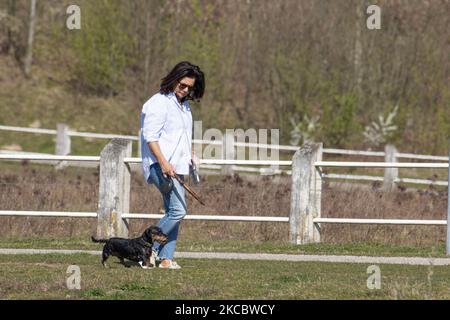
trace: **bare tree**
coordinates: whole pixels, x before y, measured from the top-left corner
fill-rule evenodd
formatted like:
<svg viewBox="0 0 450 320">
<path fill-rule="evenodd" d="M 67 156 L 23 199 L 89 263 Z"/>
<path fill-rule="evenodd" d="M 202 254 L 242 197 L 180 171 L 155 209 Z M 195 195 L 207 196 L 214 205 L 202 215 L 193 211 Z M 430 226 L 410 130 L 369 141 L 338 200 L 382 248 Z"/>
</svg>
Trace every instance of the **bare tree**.
<svg viewBox="0 0 450 320">
<path fill-rule="evenodd" d="M 11 28 L 8 24 L 7 31 L 7 46 L 6 51 L 9 53 L 13 53 L 14 45 L 13 47 L 12 32 Z M 9 0 L 8 3 L 8 14 L 12 17 L 14 17 L 16 12 L 16 5 L 15 1 L 11 0 Z"/>
<path fill-rule="evenodd" d="M 247 42 L 245 58 L 247 66 L 245 76 L 245 84 L 244 107 L 244 113 L 245 121 L 249 126 L 251 121 L 249 117 L 250 115 L 249 109 L 250 111 L 251 98 L 253 82 L 254 82 L 253 75 L 253 71 L 254 67 L 253 58 L 254 58 L 253 51 L 254 41 L 253 43 L 252 9 L 253 5 L 251 0 L 246 0 L 247 8 Z"/>
<path fill-rule="evenodd" d="M 149 5 L 150 1 L 146 1 L 144 7 L 144 11 L 145 20 L 144 24 L 145 28 L 144 37 L 144 56 L 145 54 L 144 63 L 144 91 L 147 96 L 149 94 L 150 80 L 150 70 L 151 48 L 151 32 L 150 27 L 151 28 L 150 24 L 152 20 L 151 9 Z"/>
<path fill-rule="evenodd" d="M 33 50 L 34 35 L 35 31 L 36 17 L 36 4 L 37 0 L 30 0 L 30 8 L 29 25 L 28 38 L 26 54 L 24 62 L 24 70 L 26 77 L 30 77 L 31 73 L 32 58 Z"/>
<path fill-rule="evenodd" d="M 355 28 L 355 36 L 354 59 L 355 81 L 355 89 L 359 102 L 361 102 L 362 92 L 363 69 L 362 58 L 363 52 L 363 48 L 361 36 L 362 22 L 364 18 L 363 14 L 365 7 L 363 2 L 360 4 L 355 4 L 356 15 Z"/>
</svg>

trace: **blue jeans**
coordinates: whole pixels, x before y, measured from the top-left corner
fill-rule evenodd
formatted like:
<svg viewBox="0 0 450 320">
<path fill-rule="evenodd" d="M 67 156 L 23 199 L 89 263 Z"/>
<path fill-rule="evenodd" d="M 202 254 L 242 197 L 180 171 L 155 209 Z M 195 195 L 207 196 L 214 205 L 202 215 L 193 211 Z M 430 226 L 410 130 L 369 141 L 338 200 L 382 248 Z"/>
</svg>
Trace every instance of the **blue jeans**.
<svg viewBox="0 0 450 320">
<path fill-rule="evenodd" d="M 165 210 L 165 214 L 157 224 L 168 237 L 168 240 L 164 246 L 156 242 L 153 244 L 153 248 L 158 252 L 158 257 L 161 259 L 168 259 L 173 260 L 174 253 L 176 248 L 176 243 L 178 236 L 180 222 L 184 218 L 187 213 L 187 208 L 185 200 L 185 190 L 181 184 L 175 179 L 173 179 L 173 187 L 171 191 L 167 193 L 163 193 L 160 188 L 162 176 L 162 171 L 159 163 L 155 163 L 150 168 L 150 175 L 148 181 L 149 184 L 154 184 L 162 194 Z M 184 175 L 179 175 L 180 178 L 184 180 Z"/>
</svg>

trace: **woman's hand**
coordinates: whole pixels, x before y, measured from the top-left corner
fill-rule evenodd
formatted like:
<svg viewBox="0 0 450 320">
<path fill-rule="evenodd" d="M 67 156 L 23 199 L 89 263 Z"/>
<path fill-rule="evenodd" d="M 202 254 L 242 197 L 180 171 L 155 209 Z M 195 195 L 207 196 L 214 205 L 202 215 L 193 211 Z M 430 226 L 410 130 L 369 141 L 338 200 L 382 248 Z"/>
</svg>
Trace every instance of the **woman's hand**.
<svg viewBox="0 0 450 320">
<path fill-rule="evenodd" d="M 175 176 L 175 173 L 173 165 L 166 161 L 161 161 L 160 164 L 162 171 L 163 175 L 173 177 Z"/>
</svg>

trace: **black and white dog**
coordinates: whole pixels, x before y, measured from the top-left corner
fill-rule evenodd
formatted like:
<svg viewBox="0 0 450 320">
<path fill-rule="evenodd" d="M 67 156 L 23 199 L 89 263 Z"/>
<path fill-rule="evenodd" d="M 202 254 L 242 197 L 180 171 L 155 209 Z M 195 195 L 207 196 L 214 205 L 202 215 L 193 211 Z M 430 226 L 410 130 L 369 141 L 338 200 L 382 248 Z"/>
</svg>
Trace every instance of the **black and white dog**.
<svg viewBox="0 0 450 320">
<path fill-rule="evenodd" d="M 102 254 L 102 263 L 105 268 L 106 266 L 106 261 L 110 255 L 118 257 L 121 263 L 125 265 L 124 258 L 139 263 L 143 268 L 154 267 L 150 260 L 152 253 L 152 247 L 153 241 L 156 241 L 163 245 L 167 242 L 167 236 L 163 233 L 159 227 L 151 226 L 143 232 L 141 237 L 130 239 L 115 237 L 108 239 L 97 239 L 92 236 L 91 238 L 93 242 L 100 243 L 105 243 Z"/>
</svg>

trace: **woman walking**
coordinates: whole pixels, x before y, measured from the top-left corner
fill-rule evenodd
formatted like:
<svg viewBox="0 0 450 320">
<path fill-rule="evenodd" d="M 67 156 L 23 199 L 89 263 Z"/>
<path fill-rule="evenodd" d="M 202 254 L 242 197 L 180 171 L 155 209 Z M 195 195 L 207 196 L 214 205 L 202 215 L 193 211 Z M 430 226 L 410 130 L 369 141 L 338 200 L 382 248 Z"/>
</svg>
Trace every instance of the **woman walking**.
<svg viewBox="0 0 450 320">
<path fill-rule="evenodd" d="M 199 67 L 186 61 L 177 64 L 166 77 L 162 79 L 159 92 L 154 95 L 144 104 L 141 115 L 141 146 L 142 162 L 145 180 L 150 184 L 154 184 L 162 194 L 165 210 L 165 214 L 158 225 L 168 237 L 166 244 L 162 245 L 155 243 L 153 247 L 157 254 L 160 268 L 177 269 L 181 268 L 173 259 L 181 221 L 187 213 L 184 187 L 175 179 L 171 179 L 177 174 L 183 181 L 185 175 L 189 175 L 189 166 L 196 160 L 192 146 L 192 131 L 193 123 L 189 100 L 200 100 L 204 94 L 205 84 L 204 74 Z"/>
</svg>

